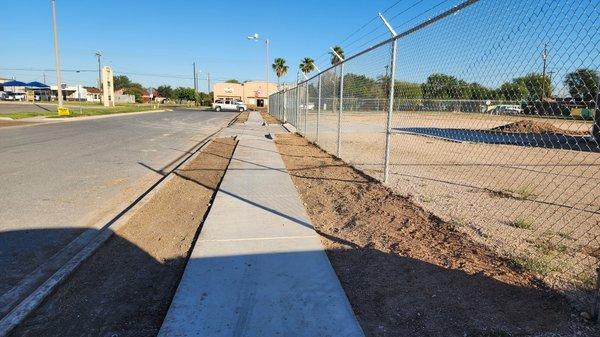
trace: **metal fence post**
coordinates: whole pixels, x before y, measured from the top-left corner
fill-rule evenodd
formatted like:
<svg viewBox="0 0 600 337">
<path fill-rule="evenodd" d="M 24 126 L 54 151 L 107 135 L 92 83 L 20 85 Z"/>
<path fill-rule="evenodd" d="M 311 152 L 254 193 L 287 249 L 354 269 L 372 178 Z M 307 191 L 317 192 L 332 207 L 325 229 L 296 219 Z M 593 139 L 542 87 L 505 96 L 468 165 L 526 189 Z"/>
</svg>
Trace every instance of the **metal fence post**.
<svg viewBox="0 0 600 337">
<path fill-rule="evenodd" d="M 336 155 L 339 159 L 340 157 L 341 145 L 341 120 L 343 109 L 343 99 L 344 77 L 344 62 L 342 62 L 341 65 L 341 69 L 340 74 L 341 72 L 340 81 L 340 92 L 339 103 L 337 127 L 337 140 Z"/>
<path fill-rule="evenodd" d="M 397 34 L 393 28 L 381 13 L 377 13 L 392 36 L 391 60 L 390 64 L 391 70 L 389 81 L 388 98 L 388 112 L 386 126 L 386 133 L 384 167 L 384 173 L 383 182 L 385 183 L 388 181 L 389 173 L 390 151 L 391 145 L 391 126 L 393 114 L 395 83 L 396 62 L 397 50 Z"/>
<path fill-rule="evenodd" d="M 596 286 L 592 307 L 592 316 L 596 321 L 600 323 L 600 267 L 599 265 L 596 269 Z M 597 109 L 595 113 L 598 113 Z"/>
<path fill-rule="evenodd" d="M 320 121 L 321 105 L 321 74 L 319 74 L 318 77 L 318 107 L 317 112 L 316 131 L 316 142 L 318 145 L 319 139 L 319 125 Z"/>
<path fill-rule="evenodd" d="M 305 82 L 305 95 L 304 114 L 304 132 L 308 137 L 307 122 L 308 107 L 309 95 L 309 89 L 308 82 Z"/>
<path fill-rule="evenodd" d="M 298 85 L 297 85 L 295 89 L 296 101 L 295 108 L 295 125 L 294 125 L 297 129 L 299 126 L 299 115 L 300 111 L 299 107 L 300 99 L 299 93 L 300 91 Z"/>
<path fill-rule="evenodd" d="M 596 141 L 596 142 L 600 142 L 600 92 L 599 92 L 596 97 L 595 104 L 595 110 L 594 123 L 592 129 L 592 134 Z"/>
<path fill-rule="evenodd" d="M 283 94 L 283 123 L 285 123 L 287 122 L 286 118 L 287 118 L 286 114 L 287 110 L 287 91 L 284 91 Z"/>
<path fill-rule="evenodd" d="M 384 164 L 384 175 L 383 179 L 384 183 L 388 183 L 389 173 L 390 154 L 391 148 L 391 139 L 392 133 L 391 127 L 393 115 L 394 98 L 395 90 L 394 86 L 395 86 L 396 59 L 397 49 L 397 39 L 392 41 L 391 69 L 391 73 L 390 77 L 389 82 L 390 87 L 388 91 L 388 111 L 386 129 L 385 157 Z"/>
</svg>

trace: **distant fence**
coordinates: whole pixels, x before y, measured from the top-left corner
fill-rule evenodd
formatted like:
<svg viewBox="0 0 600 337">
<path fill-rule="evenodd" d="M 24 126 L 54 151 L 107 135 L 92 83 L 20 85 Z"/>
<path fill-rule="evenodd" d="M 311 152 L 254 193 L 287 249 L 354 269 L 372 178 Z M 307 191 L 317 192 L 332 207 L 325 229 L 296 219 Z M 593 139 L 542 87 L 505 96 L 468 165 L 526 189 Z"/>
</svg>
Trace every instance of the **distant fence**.
<svg viewBox="0 0 600 337">
<path fill-rule="evenodd" d="M 485 244 L 526 271 L 533 273 L 586 308 L 592 303 L 600 257 L 600 116 L 597 105 L 599 88 L 600 40 L 594 25 L 600 21 L 600 5 L 594 1 L 557 2 L 527 0 L 490 1 L 480 0 L 466 2 L 407 31 L 353 55 L 289 89 L 270 96 L 270 114 L 295 126 L 301 134 L 321 147 L 388 185 L 449 222 L 478 242 Z"/>
</svg>

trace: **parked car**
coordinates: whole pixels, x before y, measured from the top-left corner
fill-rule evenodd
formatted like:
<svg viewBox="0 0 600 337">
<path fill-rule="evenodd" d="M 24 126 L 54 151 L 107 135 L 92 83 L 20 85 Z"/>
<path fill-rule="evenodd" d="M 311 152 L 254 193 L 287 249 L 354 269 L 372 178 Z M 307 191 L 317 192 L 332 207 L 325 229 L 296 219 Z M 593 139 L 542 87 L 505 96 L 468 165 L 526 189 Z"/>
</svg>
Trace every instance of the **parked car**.
<svg viewBox="0 0 600 337">
<path fill-rule="evenodd" d="M 518 115 L 523 114 L 523 110 L 520 106 L 516 105 L 498 105 L 491 110 L 491 114 L 502 115 L 500 114 L 513 115 Z"/>
<path fill-rule="evenodd" d="M 27 98 L 26 97 L 24 93 L 9 93 L 6 99 L 6 100 L 15 101 L 23 101 Z"/>
<path fill-rule="evenodd" d="M 212 105 L 212 109 L 216 111 L 223 111 L 221 110 L 230 111 L 238 111 L 242 112 L 248 110 L 247 106 L 242 102 L 241 101 L 231 100 L 216 100 Z"/>
<path fill-rule="evenodd" d="M 316 106 L 312 103 L 307 104 L 306 106 L 307 110 L 313 110 L 315 107 Z M 302 103 L 300 106 L 301 109 L 304 109 L 305 107 L 304 103 L 303 105 Z"/>
</svg>

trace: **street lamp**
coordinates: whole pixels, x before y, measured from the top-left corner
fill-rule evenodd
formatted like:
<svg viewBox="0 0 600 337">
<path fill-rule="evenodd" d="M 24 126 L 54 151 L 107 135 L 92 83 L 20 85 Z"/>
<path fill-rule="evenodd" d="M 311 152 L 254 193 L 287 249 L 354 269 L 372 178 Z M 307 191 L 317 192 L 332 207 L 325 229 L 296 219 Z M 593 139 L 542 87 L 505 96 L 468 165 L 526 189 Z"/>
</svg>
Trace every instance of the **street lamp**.
<svg viewBox="0 0 600 337">
<path fill-rule="evenodd" d="M 246 37 L 250 40 L 257 41 L 261 40 L 265 42 L 266 52 L 265 67 L 266 65 L 266 96 L 268 99 L 269 95 L 269 46 L 270 40 L 267 38 L 261 38 L 258 33 L 254 33 L 256 34 Z"/>
</svg>

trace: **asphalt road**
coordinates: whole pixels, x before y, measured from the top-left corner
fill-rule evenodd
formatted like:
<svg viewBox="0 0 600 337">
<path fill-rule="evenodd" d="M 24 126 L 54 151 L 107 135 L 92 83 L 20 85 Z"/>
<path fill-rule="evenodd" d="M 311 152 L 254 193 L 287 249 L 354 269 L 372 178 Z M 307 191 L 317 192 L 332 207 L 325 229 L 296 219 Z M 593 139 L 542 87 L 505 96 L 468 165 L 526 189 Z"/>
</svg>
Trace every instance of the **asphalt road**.
<svg viewBox="0 0 600 337">
<path fill-rule="evenodd" d="M 48 104 L 44 104 L 22 103 L 0 102 L 0 115 L 5 114 L 20 112 L 37 112 L 52 111 L 56 110 L 56 105 Z"/>
<path fill-rule="evenodd" d="M 0 271 L 0 312 L 17 289 L 52 256 L 62 251 L 69 244 L 80 240 L 82 233 L 95 232 L 140 195 L 161 177 L 160 171 L 184 155 L 200 141 L 227 123 L 236 113 L 205 111 L 183 110 L 163 113 L 150 113 L 44 124 L 22 127 L 0 128 Z"/>
</svg>

